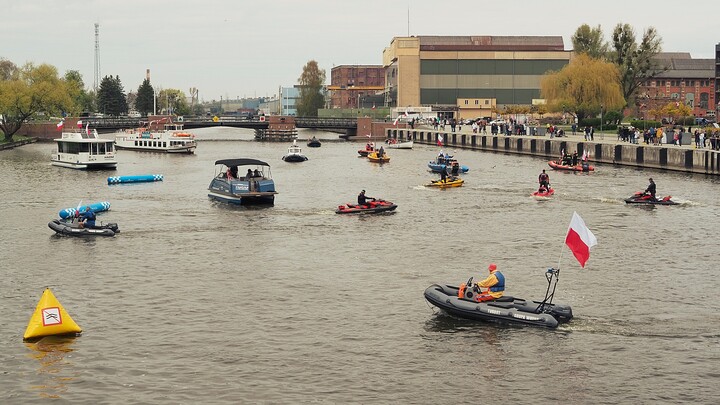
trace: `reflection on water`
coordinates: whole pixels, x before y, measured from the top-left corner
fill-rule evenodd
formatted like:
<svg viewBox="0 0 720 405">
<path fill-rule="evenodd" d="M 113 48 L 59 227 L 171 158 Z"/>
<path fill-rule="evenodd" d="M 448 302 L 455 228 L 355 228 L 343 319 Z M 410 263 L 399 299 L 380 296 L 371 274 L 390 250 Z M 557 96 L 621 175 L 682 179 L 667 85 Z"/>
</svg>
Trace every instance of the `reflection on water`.
<svg viewBox="0 0 720 405">
<path fill-rule="evenodd" d="M 41 384 L 30 386 L 32 390 L 38 391 L 40 397 L 47 398 L 61 398 L 63 393 L 67 392 L 67 384 L 75 379 L 73 365 L 67 358 L 74 350 L 71 346 L 75 343 L 75 337 L 49 336 L 32 343 L 25 343 L 26 347 L 32 351 L 28 356 L 38 361 L 37 377 L 41 380 Z"/>
</svg>

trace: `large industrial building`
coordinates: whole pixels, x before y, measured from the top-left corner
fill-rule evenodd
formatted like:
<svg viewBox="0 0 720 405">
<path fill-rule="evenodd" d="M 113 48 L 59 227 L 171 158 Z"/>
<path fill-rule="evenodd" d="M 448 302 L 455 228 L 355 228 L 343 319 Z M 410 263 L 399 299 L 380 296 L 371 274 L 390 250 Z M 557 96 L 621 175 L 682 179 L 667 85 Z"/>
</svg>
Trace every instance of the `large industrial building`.
<svg viewBox="0 0 720 405">
<path fill-rule="evenodd" d="M 500 109 L 508 105 L 529 105 L 540 100 L 540 79 L 548 70 L 559 71 L 571 60 L 572 51 L 565 50 L 562 36 L 414 36 L 410 37 L 395 37 L 383 52 L 383 65 L 385 69 L 385 104 L 399 107 L 430 106 L 441 114 L 463 118 L 481 115 L 481 110 Z"/>
</svg>

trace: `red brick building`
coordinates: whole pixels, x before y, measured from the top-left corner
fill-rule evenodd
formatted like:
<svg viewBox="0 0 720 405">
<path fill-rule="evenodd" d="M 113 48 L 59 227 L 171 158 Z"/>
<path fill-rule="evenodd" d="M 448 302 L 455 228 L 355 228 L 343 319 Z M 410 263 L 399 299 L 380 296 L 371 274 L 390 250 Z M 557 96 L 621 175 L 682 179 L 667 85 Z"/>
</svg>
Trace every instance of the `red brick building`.
<svg viewBox="0 0 720 405">
<path fill-rule="evenodd" d="M 656 58 L 667 70 L 644 82 L 639 89 L 637 100 L 641 114 L 671 102 L 682 102 L 691 108 L 694 116 L 701 117 L 714 118 L 717 103 L 716 96 L 715 59 L 693 59 L 689 53 L 661 53 Z"/>
<path fill-rule="evenodd" d="M 347 109 L 356 108 L 369 108 L 373 107 L 373 103 L 377 103 L 378 97 L 382 97 L 375 94 L 384 91 L 385 81 L 385 77 L 383 65 L 340 65 L 332 68 L 331 73 L 331 83 L 328 89 L 330 92 L 331 108 L 343 108 Z"/>
</svg>

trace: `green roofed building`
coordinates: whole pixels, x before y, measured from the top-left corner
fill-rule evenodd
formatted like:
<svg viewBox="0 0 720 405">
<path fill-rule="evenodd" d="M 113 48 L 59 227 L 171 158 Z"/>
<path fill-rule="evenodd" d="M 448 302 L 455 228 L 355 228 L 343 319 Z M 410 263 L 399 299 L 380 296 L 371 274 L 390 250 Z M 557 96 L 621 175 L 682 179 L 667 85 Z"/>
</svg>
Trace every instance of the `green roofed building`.
<svg viewBox="0 0 720 405">
<path fill-rule="evenodd" d="M 385 94 L 386 104 L 399 107 L 418 106 L 432 106 L 437 110 L 457 111 L 467 104 L 489 103 L 499 109 L 506 105 L 529 105 L 540 98 L 540 79 L 549 70 L 558 71 L 570 62 L 572 50 L 565 50 L 562 36 L 414 36 L 410 37 L 395 37 L 383 52 L 383 64 L 385 68 Z"/>
</svg>

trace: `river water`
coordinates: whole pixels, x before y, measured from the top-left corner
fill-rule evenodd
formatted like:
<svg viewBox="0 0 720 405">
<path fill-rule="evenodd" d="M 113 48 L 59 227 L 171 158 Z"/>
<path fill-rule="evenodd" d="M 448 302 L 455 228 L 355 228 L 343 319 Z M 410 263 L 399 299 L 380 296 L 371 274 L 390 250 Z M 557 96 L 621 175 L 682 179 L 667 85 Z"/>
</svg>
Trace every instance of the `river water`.
<svg viewBox="0 0 720 405">
<path fill-rule="evenodd" d="M 669 402 L 719 403 L 720 325 L 716 258 L 720 205 L 718 179 L 700 175 L 640 170 L 602 165 L 591 175 L 549 172 L 557 193 L 550 201 L 532 199 L 538 173 L 548 164 L 537 158 L 464 150 L 454 151 L 461 164 L 471 167 L 464 188 L 441 190 L 422 187 L 433 177 L 426 167 L 439 148 L 420 144 L 412 150 L 388 150 L 392 162 L 378 166 L 356 155 L 362 143 L 337 141 L 337 134 L 301 132 L 301 139 L 314 134 L 325 141 L 321 148 L 303 148 L 310 160 L 299 164 L 281 162 L 288 144 L 254 142 L 250 131 L 223 128 L 198 130 L 199 146 L 194 157 L 120 151 L 118 169 L 113 172 L 84 172 L 50 166 L 51 144 L 40 143 L 0 152 L 1 193 L 0 276 L 0 403 L 27 403 L 55 397 L 66 403 L 439 403 L 475 401 L 483 395 L 511 403 L 548 402 L 598 404 Z M 422 291 L 434 282 L 461 283 L 471 276 L 484 278 L 488 262 L 496 262 L 507 278 L 507 294 L 540 300 L 546 288 L 544 269 L 559 264 L 562 269 L 555 302 L 572 305 L 575 319 L 555 330 L 461 321 L 439 313 L 425 302 Z M 272 208 L 229 207 L 206 198 L 216 159 L 248 157 L 269 161 L 279 193 Z M 112 208 L 97 219 L 118 223 L 122 232 L 114 238 L 80 239 L 56 236 L 46 225 L 62 209 L 81 202 L 111 201 Z M 49 286 L 84 332 L 79 338 L 22 343 L 22 335 L 44 287 Z M 583 270 L 562 243 L 573 211 L 578 212 L 599 240 Z M 360 190 L 400 205 L 394 214 L 367 216 L 335 215 L 336 205 L 354 200 Z M 622 199 L 645 187 L 649 176 L 656 180 L 659 195 L 672 194 L 681 206 L 646 208 L 626 205 Z M 164 182 L 107 186 L 107 175 L 164 174 Z"/>
</svg>

